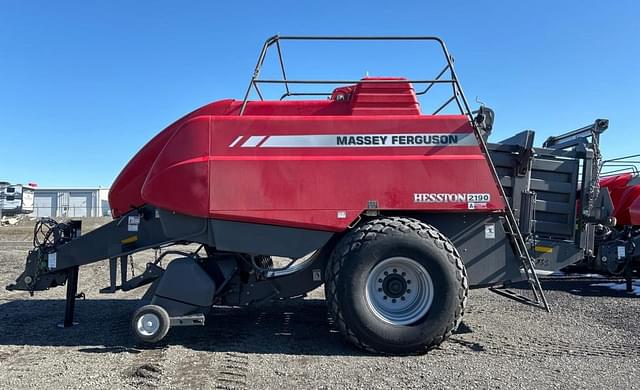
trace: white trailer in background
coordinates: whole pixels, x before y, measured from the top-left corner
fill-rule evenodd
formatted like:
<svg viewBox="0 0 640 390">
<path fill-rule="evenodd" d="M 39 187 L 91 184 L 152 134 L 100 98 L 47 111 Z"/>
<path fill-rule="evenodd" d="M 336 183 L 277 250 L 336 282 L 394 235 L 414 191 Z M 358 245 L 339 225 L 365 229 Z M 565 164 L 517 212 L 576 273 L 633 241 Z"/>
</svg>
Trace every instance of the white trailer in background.
<svg viewBox="0 0 640 390">
<path fill-rule="evenodd" d="M 33 186 L 18 184 L 12 185 L 6 182 L 2 182 L 0 185 L 0 218 L 3 216 L 14 216 L 24 214 L 31 214 L 34 210 L 34 192 L 35 188 Z"/>
</svg>

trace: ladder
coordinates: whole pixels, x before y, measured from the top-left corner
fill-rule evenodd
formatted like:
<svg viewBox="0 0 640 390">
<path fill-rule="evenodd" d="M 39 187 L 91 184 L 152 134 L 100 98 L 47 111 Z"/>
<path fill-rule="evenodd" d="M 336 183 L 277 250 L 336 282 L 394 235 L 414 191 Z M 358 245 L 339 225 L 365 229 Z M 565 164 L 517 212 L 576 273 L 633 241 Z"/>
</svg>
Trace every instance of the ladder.
<svg viewBox="0 0 640 390">
<path fill-rule="evenodd" d="M 530 299 L 505 288 L 500 288 L 491 287 L 490 291 L 517 301 L 539 307 L 549 312 L 551 311 L 535 269 L 534 261 L 531 257 L 514 215 L 511 207 L 506 200 L 502 187 L 500 186 L 502 194 L 506 204 L 505 217 L 503 225 L 506 233 L 509 237 L 516 255 L 518 256 L 522 263 L 523 270 L 531 287 L 533 295 L 533 300 Z"/>
<path fill-rule="evenodd" d="M 485 141 L 481 134 L 478 123 L 472 118 L 472 122 L 482 151 L 484 153 L 497 186 L 505 204 L 505 210 L 503 224 L 505 230 L 505 234 L 509 237 L 514 252 L 521 262 L 526 279 L 529 283 L 533 294 L 533 299 L 530 299 L 505 288 L 499 288 L 491 287 L 490 291 L 517 301 L 542 308 L 550 313 L 550 308 L 547 301 L 539 279 L 536 273 L 534 262 L 531 256 L 517 220 L 514 214 L 513 209 L 508 201 L 504 187 L 500 183 L 500 179 L 492 159 Z M 531 159 L 529 158 L 528 164 L 529 170 L 531 167 Z"/>
<path fill-rule="evenodd" d="M 509 238 L 515 254 L 521 262 L 526 279 L 529 283 L 533 294 L 533 299 L 530 299 L 505 288 L 499 288 L 491 287 L 490 291 L 517 301 L 538 307 L 550 312 L 550 308 L 536 272 L 535 266 L 520 228 L 503 186 L 501 185 L 499 176 L 479 127 L 472 115 L 470 115 L 472 124 L 476 133 L 481 150 L 485 155 L 499 192 L 504 201 L 505 207 L 503 226 L 506 234 Z M 531 158 L 528 162 L 529 170 L 531 166 Z"/>
<path fill-rule="evenodd" d="M 490 288 L 491 291 L 514 300 L 541 308 L 549 312 L 551 311 L 535 269 L 534 262 L 530 254 L 514 214 L 503 187 L 500 183 L 500 178 L 491 157 L 481 128 L 482 124 L 476 122 L 472 111 L 461 87 L 453 65 L 453 60 L 443 43 L 443 47 L 447 60 L 452 82 L 453 96 L 459 107 L 461 112 L 467 116 L 472 126 L 481 150 L 485 157 L 500 194 L 504 200 L 505 206 L 504 219 L 503 226 L 506 234 L 509 238 L 515 253 L 522 263 L 522 268 L 529 283 L 533 294 L 533 300 L 530 299 L 505 288 Z M 489 127 L 488 132 L 492 129 Z"/>
</svg>

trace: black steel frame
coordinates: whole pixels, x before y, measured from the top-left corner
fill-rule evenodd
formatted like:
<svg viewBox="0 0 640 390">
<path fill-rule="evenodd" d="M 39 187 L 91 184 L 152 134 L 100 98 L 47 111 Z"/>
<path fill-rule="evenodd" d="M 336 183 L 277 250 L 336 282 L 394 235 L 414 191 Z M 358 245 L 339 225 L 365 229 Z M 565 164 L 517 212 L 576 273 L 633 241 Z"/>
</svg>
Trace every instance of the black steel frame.
<svg viewBox="0 0 640 390">
<path fill-rule="evenodd" d="M 240 111 L 240 115 L 244 114 L 252 89 L 256 92 L 260 100 L 265 100 L 259 86 L 261 84 L 282 84 L 285 92 L 281 95 L 280 100 L 295 96 L 330 96 L 333 92 L 292 92 L 289 85 L 312 85 L 316 84 L 331 85 L 345 85 L 361 83 L 397 83 L 397 80 L 291 80 L 287 78 L 280 41 L 388 41 L 418 41 L 433 42 L 441 48 L 447 63 L 443 69 L 432 79 L 411 79 L 405 81 L 413 84 L 424 85 L 424 89 L 415 93 L 419 96 L 426 95 L 435 84 L 451 84 L 452 94 L 432 115 L 436 115 L 447 107 L 451 103 L 455 101 L 461 114 L 471 117 L 472 113 L 459 83 L 453 64 L 453 58 L 449 53 L 442 39 L 432 36 L 343 36 L 283 36 L 275 35 L 266 40 L 261 51 L 249 85 L 245 93 Z M 281 79 L 260 79 L 259 76 L 269 49 L 275 45 L 282 77 Z M 441 79 L 448 71 L 449 79 Z"/>
<path fill-rule="evenodd" d="M 600 148 L 600 134 L 608 129 L 609 121 L 605 119 L 596 119 L 592 124 L 555 136 L 549 137 L 543 144 L 543 148 L 553 149 L 555 154 L 561 151 L 568 153 L 575 153 L 575 157 L 581 160 L 581 192 L 580 199 L 581 209 L 577 214 L 577 235 L 575 239 L 575 245 L 579 248 L 584 248 L 586 256 L 592 256 L 595 250 L 594 229 L 594 222 L 604 222 L 602 221 L 593 221 L 597 213 L 596 204 L 600 195 L 599 181 L 603 164 Z"/>
</svg>

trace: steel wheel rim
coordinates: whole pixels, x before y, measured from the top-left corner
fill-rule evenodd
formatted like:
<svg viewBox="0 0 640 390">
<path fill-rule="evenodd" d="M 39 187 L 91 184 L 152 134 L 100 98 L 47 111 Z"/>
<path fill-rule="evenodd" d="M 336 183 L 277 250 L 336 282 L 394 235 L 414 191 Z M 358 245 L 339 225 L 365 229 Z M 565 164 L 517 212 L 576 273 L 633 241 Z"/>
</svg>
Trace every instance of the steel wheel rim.
<svg viewBox="0 0 640 390">
<path fill-rule="evenodd" d="M 371 311 L 380 319 L 387 323 L 394 325 L 409 325 L 423 318 L 432 305 L 434 294 L 433 281 L 427 269 L 416 261 L 406 257 L 392 257 L 379 262 L 368 274 L 366 286 L 366 302 Z"/>
<path fill-rule="evenodd" d="M 160 318 L 156 314 L 150 313 L 146 313 L 139 318 L 136 324 L 137 330 L 141 335 L 147 336 L 151 336 L 155 335 L 158 331 L 160 327 Z"/>
</svg>

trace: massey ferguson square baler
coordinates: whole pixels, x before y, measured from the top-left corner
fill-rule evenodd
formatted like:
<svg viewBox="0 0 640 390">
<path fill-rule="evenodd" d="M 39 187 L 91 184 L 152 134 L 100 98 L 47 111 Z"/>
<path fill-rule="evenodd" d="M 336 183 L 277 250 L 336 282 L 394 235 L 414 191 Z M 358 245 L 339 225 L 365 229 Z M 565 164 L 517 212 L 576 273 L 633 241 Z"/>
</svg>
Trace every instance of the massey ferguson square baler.
<svg viewBox="0 0 640 390">
<path fill-rule="evenodd" d="M 497 144 L 486 144 L 493 122 L 493 111 L 485 107 L 472 112 L 460 86 L 444 41 L 435 37 L 273 37 L 266 41 L 243 100 L 221 100 L 197 109 L 163 130 L 135 155 L 114 182 L 109 195 L 114 221 L 82 236 L 79 222 L 39 221 L 33 248 L 28 255 L 24 272 L 9 289 L 33 292 L 67 284 L 66 326 L 72 326 L 79 266 L 107 259 L 111 262 L 111 284 L 104 293 L 150 285 L 143 299 L 147 304 L 133 313 L 132 330 L 142 342 L 161 341 L 171 326 L 204 325 L 206 314 L 216 306 L 242 306 L 299 297 L 324 284 L 330 314 L 346 339 L 365 350 L 393 354 L 420 353 L 443 342 L 461 321 L 469 288 L 502 286 L 507 282 L 529 281 L 533 291 L 530 303 L 549 309 L 534 268 L 552 271 L 594 256 L 594 232 L 597 226 L 612 225 L 609 193 L 599 190 L 599 134 L 609 126 L 606 120 L 549 140 L 543 148 L 533 148 L 533 131 L 526 131 Z M 437 46 L 444 66 L 435 78 L 367 77 L 357 80 L 288 80 L 281 52 L 287 41 L 414 41 Z M 135 252 L 177 244 L 199 244 L 193 252 L 165 250 L 162 256 L 176 257 L 164 269 L 159 261 L 148 264 L 144 273 L 127 281 L 126 260 Z M 270 79 L 259 78 L 266 55 L 275 51 L 281 77 Z M 445 87 L 450 95 L 432 111 L 424 112 L 424 103 L 435 87 Z M 263 100 L 264 85 L 283 87 L 280 100 Z M 115 286 L 117 260 L 124 269 L 121 286 Z M 274 256 L 292 259 L 277 267 Z M 324 99 L 302 100 L 306 96 L 326 95 Z M 300 91 L 302 85 L 313 85 L 312 92 Z M 455 114 L 442 113 L 453 107 Z M 330 88 L 318 93 L 318 86 Z"/>
</svg>

